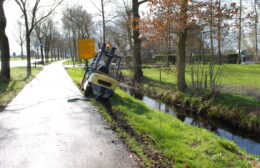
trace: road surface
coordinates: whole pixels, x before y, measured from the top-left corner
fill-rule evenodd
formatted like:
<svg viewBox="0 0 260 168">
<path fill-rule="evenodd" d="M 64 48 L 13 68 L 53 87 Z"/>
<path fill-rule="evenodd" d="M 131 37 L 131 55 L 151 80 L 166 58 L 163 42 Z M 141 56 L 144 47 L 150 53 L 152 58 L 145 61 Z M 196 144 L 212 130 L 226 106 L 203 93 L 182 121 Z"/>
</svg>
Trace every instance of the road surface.
<svg viewBox="0 0 260 168">
<path fill-rule="evenodd" d="M 62 62 L 56 62 L 46 67 L 30 84 L 28 84 L 0 115 L 0 168 L 129 168 L 136 167 L 136 163 L 114 132 L 105 129 L 106 126 L 97 110 L 88 102 L 80 101 L 68 103 L 68 100 L 72 98 L 83 98 L 81 94 L 62 66 Z"/>
</svg>

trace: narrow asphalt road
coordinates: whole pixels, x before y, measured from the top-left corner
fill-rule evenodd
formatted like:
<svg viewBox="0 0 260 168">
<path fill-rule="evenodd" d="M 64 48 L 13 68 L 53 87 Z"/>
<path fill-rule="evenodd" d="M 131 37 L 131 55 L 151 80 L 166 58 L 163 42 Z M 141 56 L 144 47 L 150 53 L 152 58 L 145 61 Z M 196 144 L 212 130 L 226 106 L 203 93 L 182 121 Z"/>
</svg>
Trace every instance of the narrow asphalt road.
<svg viewBox="0 0 260 168">
<path fill-rule="evenodd" d="M 100 115 L 96 109 L 88 102 L 80 101 L 68 103 L 68 99 L 75 98 L 83 98 L 81 94 L 62 66 L 62 62 L 56 62 L 46 67 L 32 82 L 28 84 L 0 115 L 0 168 L 129 168 L 135 167 L 136 163 L 114 132 L 105 129 L 106 126 L 102 120 Z"/>
</svg>

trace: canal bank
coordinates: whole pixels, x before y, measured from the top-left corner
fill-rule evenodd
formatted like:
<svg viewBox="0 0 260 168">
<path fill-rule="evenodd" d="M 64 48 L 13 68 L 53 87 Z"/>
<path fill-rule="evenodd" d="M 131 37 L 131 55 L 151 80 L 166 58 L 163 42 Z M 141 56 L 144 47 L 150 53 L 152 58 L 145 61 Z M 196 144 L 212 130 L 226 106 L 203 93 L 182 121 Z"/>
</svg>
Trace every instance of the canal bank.
<svg viewBox="0 0 260 168">
<path fill-rule="evenodd" d="M 218 168 L 227 167 L 251 167 L 250 163 L 256 159 L 237 146 L 234 142 L 226 140 L 203 128 L 195 126 L 182 122 L 171 114 L 167 113 L 163 113 L 148 106 L 142 101 L 130 95 L 124 91 L 118 89 L 115 96 L 111 98 L 111 109 L 106 112 L 112 118 L 113 122 L 112 127 L 117 131 L 120 136 L 124 138 L 126 143 L 132 151 L 136 153 L 140 156 L 142 161 L 148 162 L 147 167 L 156 167 L 155 164 L 159 164 L 162 168 L 166 166 L 160 164 L 157 159 L 154 159 L 153 155 L 146 151 L 147 148 L 151 149 L 155 153 L 165 160 L 164 164 L 169 162 L 167 161 L 173 161 L 174 167 L 220 167 Z M 129 131 L 129 127 L 135 132 Z M 150 163 L 154 166 L 149 166 Z"/>
<path fill-rule="evenodd" d="M 127 92 L 130 95 L 140 100 L 153 109 L 161 111 L 172 115 L 179 119 L 181 121 L 200 128 L 204 128 L 214 133 L 220 137 L 233 141 L 240 147 L 244 149 L 249 153 L 251 154 L 260 155 L 260 138 L 259 134 L 254 133 L 250 132 L 242 131 L 232 127 L 227 123 L 218 121 L 219 120 L 206 119 L 198 115 L 196 115 L 180 108 L 177 108 L 170 104 L 167 104 L 143 94 L 140 92 L 135 91 L 135 89 L 121 84 L 121 88 Z"/>
<path fill-rule="evenodd" d="M 208 90 L 200 90 L 200 92 L 189 90 L 185 92 L 180 92 L 173 87 L 166 84 L 148 79 L 146 79 L 140 84 L 134 85 L 130 76 L 123 76 L 121 81 L 124 81 L 124 84 L 130 86 L 134 88 L 136 92 L 144 94 L 161 101 L 172 105 L 176 107 L 197 115 L 227 123 L 234 128 L 253 133 L 260 134 L 260 101 L 245 97 L 226 93 L 221 93 L 213 94 Z"/>
</svg>

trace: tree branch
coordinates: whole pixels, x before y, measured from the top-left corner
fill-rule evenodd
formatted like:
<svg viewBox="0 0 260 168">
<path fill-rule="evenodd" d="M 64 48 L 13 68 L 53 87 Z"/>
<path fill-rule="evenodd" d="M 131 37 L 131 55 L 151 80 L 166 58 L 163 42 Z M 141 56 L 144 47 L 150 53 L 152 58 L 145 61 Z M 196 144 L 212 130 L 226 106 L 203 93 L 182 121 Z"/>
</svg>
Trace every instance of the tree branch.
<svg viewBox="0 0 260 168">
<path fill-rule="evenodd" d="M 147 0 L 143 0 L 139 2 L 138 3 L 139 6 L 144 3 L 149 1 Z"/>
<path fill-rule="evenodd" d="M 63 1 L 61 1 L 63 0 L 59 1 L 57 5 L 52 9 L 44 16 L 43 16 L 38 20 L 34 22 L 35 21 L 32 21 L 33 23 L 31 27 L 30 32 L 32 32 L 32 31 L 37 24 L 51 15 L 56 9 Z"/>
<path fill-rule="evenodd" d="M 22 8 L 26 6 L 25 5 L 23 1 L 15 0 L 15 1 L 18 5 L 23 13 L 25 13 L 25 8 Z"/>
<path fill-rule="evenodd" d="M 93 6 L 100 12 L 102 12 L 96 5 L 92 0 L 90 0 Z"/>
</svg>

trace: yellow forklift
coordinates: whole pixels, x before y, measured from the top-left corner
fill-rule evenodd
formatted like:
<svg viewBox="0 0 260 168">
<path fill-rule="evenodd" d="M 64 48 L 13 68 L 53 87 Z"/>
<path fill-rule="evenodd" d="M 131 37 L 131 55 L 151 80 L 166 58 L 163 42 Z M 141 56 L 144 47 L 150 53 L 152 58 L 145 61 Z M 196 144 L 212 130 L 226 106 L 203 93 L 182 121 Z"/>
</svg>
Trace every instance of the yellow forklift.
<svg viewBox="0 0 260 168">
<path fill-rule="evenodd" d="M 115 55 L 116 48 L 108 44 L 103 44 L 102 48 L 97 52 L 95 56 L 90 62 L 90 63 L 86 69 L 82 82 L 82 89 L 83 87 L 85 97 L 92 98 L 90 97 L 98 98 L 109 99 L 113 94 L 117 84 L 117 80 L 116 79 L 118 74 L 118 70 L 119 70 L 122 57 L 120 56 Z"/>
</svg>

